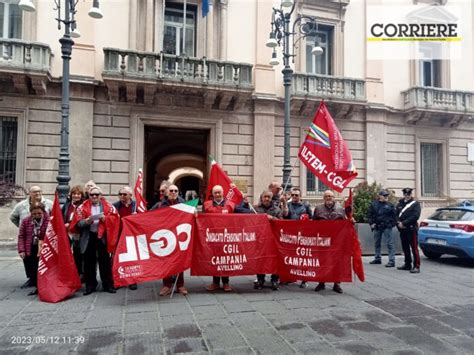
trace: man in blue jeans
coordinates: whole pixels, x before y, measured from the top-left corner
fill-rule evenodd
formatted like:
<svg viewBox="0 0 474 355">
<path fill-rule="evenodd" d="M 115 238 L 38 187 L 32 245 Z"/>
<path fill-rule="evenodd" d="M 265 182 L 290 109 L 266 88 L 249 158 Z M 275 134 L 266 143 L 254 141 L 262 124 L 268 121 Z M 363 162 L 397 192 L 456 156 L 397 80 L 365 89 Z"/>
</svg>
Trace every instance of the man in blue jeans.
<svg viewBox="0 0 474 355">
<path fill-rule="evenodd" d="M 368 213 L 368 221 L 372 230 L 374 231 L 375 251 L 374 259 L 369 264 L 381 264 L 381 245 L 382 237 L 385 237 L 387 245 L 389 262 L 384 266 L 389 267 L 395 267 L 395 249 L 392 234 L 392 229 L 396 224 L 396 219 L 395 208 L 388 200 L 389 193 L 384 190 L 379 192 L 378 200 L 373 202 L 370 207 Z"/>
</svg>

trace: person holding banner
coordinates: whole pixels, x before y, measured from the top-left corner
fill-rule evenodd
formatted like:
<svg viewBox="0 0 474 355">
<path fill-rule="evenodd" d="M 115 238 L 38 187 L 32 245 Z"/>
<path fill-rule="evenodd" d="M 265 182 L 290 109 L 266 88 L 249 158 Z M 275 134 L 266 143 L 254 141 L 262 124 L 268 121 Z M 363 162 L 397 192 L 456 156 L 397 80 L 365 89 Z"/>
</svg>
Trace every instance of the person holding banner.
<svg viewBox="0 0 474 355">
<path fill-rule="evenodd" d="M 309 203 L 301 201 L 301 192 L 299 188 L 292 188 L 291 193 L 291 199 L 288 205 L 288 215 L 284 218 L 292 220 L 307 220 L 312 218 L 313 214 Z M 306 281 L 303 280 L 300 285 L 300 288 L 306 288 Z"/>
<path fill-rule="evenodd" d="M 76 267 L 82 280 L 83 277 L 83 257 L 80 250 L 79 239 L 80 235 L 78 234 L 70 233 L 69 229 L 70 223 L 72 220 L 75 212 L 78 207 L 83 203 L 84 199 L 84 191 L 82 185 L 77 185 L 71 188 L 68 198 L 66 202 L 61 209 L 64 223 L 69 236 L 72 247 L 73 254 Z"/>
<path fill-rule="evenodd" d="M 323 194 L 324 203 L 316 206 L 314 212 L 313 216 L 313 220 L 332 220 L 345 219 L 346 217 L 345 211 L 335 200 L 335 196 L 333 191 L 327 190 Z M 339 282 L 334 282 L 333 291 L 342 295 L 343 291 Z M 325 282 L 319 282 L 315 289 L 316 293 L 325 289 Z"/>
<path fill-rule="evenodd" d="M 86 287 L 85 295 L 89 295 L 96 291 L 97 286 L 96 271 L 96 265 L 99 264 L 99 270 L 104 292 L 116 293 L 113 284 L 111 269 L 111 260 L 108 250 L 106 230 L 106 218 L 113 214 L 117 215 L 116 209 L 102 197 L 102 190 L 97 186 L 92 186 L 89 191 L 89 199 L 77 208 L 70 226 L 71 233 L 80 233 L 80 241 L 81 251 L 84 256 L 84 271 Z"/>
<path fill-rule="evenodd" d="M 203 209 L 204 213 L 234 213 L 235 206 L 232 202 L 225 199 L 224 196 L 224 188 L 220 185 L 216 185 L 212 187 L 212 200 L 208 200 L 204 202 Z M 231 292 L 232 288 L 229 284 L 229 276 L 223 276 L 221 277 L 217 276 L 213 276 L 213 282 L 205 288 L 209 291 L 215 291 L 220 289 L 220 281 L 222 278 L 223 290 L 226 292 Z"/>
<path fill-rule="evenodd" d="M 267 214 L 269 220 L 276 219 L 283 219 L 283 212 L 279 207 L 274 205 L 273 194 L 271 190 L 267 190 L 262 192 L 260 196 L 260 202 L 255 208 L 256 212 L 262 214 Z M 257 274 L 257 281 L 254 285 L 254 288 L 259 290 L 264 287 L 265 279 L 265 274 Z M 272 290 L 278 290 L 279 286 L 279 276 L 276 274 L 271 274 L 271 280 Z M 286 208 L 286 199 L 284 202 Z"/>
<path fill-rule="evenodd" d="M 37 202 L 32 204 L 29 210 L 31 215 L 25 218 L 24 218 L 20 226 L 18 237 L 18 242 L 17 247 L 20 258 L 23 259 L 26 271 L 30 281 L 30 286 L 35 287 L 35 290 L 28 293 L 28 296 L 38 294 L 37 283 L 37 278 L 40 244 L 44 238 L 49 220 L 49 216 L 45 209 L 45 205 L 40 202 Z"/>
<path fill-rule="evenodd" d="M 119 214 L 120 218 L 123 218 L 136 213 L 137 211 L 136 201 L 132 199 L 132 190 L 130 186 L 124 186 L 118 191 L 119 200 L 113 204 Z M 128 286 L 130 290 L 137 290 L 137 284 L 131 284 Z"/>
<path fill-rule="evenodd" d="M 235 207 L 235 213 L 252 213 L 251 207 L 247 194 L 243 194 L 243 198 L 241 203 Z"/>
<path fill-rule="evenodd" d="M 181 203 L 185 203 L 184 199 L 179 196 L 179 188 L 175 185 L 168 185 L 166 192 L 167 198 L 162 200 L 159 204 L 157 208 L 164 208 L 172 206 Z M 163 279 L 163 286 L 160 291 L 160 296 L 170 295 L 172 291 L 174 278 L 173 276 L 169 276 Z M 178 292 L 184 296 L 188 294 L 187 290 L 184 286 L 184 273 L 182 272 L 177 275 L 177 282 L 176 286 Z"/>
</svg>

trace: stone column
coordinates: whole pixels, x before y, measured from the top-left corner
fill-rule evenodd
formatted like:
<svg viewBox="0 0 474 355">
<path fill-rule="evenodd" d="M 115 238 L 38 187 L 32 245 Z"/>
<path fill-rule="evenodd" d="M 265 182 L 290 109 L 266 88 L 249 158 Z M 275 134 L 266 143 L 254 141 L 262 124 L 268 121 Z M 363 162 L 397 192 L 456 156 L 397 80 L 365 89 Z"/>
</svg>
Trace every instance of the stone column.
<svg viewBox="0 0 474 355">
<path fill-rule="evenodd" d="M 208 58 L 215 58 L 214 51 L 214 25 L 213 16 L 214 18 L 213 10 L 213 6 L 209 6 L 209 11 L 206 17 L 206 52 L 205 56 Z M 209 2 L 212 3 L 212 0 Z"/>
<path fill-rule="evenodd" d="M 227 43 L 228 39 L 227 32 L 227 27 L 228 23 L 227 16 L 227 8 L 228 0 L 220 0 L 220 20 L 221 26 L 220 47 L 220 59 L 223 60 L 227 60 Z"/>
<path fill-rule="evenodd" d="M 254 197 L 254 202 L 257 203 L 261 192 L 268 187 L 268 184 L 274 179 L 274 157 L 275 135 L 275 101 L 271 101 L 264 98 L 260 99 L 256 97 L 254 104 L 254 162 L 253 175 Z"/>
<path fill-rule="evenodd" d="M 152 52 L 154 43 L 153 44 L 154 34 L 154 25 L 153 21 L 154 17 L 154 0 L 147 0 L 146 9 L 146 32 L 145 36 L 146 38 L 145 47 L 145 51 Z"/>
<path fill-rule="evenodd" d="M 386 186 L 387 180 L 387 161 L 386 153 L 387 149 L 386 136 L 386 113 L 380 110 L 368 110 L 366 116 L 366 180 L 370 183 L 375 182 L 380 183 L 384 186 Z"/>
</svg>

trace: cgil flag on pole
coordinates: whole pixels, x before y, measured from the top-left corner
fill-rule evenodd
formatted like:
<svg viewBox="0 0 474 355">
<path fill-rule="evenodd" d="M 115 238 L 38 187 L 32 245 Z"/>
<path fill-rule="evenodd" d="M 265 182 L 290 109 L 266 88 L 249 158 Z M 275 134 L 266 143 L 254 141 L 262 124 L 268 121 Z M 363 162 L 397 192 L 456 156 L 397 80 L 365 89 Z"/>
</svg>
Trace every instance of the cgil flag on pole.
<svg viewBox="0 0 474 355">
<path fill-rule="evenodd" d="M 215 185 L 219 185 L 223 187 L 224 192 L 224 196 L 227 200 L 232 201 L 235 205 L 239 205 L 243 201 L 243 196 L 240 190 L 234 185 L 232 181 L 225 172 L 219 164 L 211 157 L 211 169 L 208 184 L 208 193 L 207 198 L 210 199 L 212 198 L 212 189 Z"/>
<path fill-rule="evenodd" d="M 137 178 L 134 189 L 134 192 L 136 200 L 136 212 L 138 213 L 142 213 L 147 211 L 147 203 L 144 197 L 143 196 L 143 173 L 142 169 L 139 169 Z"/>
<path fill-rule="evenodd" d="M 61 210 L 58 199 L 58 195 L 56 192 L 49 223 L 46 232 L 43 245 L 41 249 L 38 268 L 37 282 L 39 299 L 44 302 L 56 303 L 72 295 L 81 288 L 81 282 L 79 276 L 71 251 L 70 243 L 64 223 Z"/>
<path fill-rule="evenodd" d="M 357 172 L 354 165 L 350 151 L 328 110 L 324 102 L 322 100 L 312 123 L 309 128 L 309 132 L 301 146 L 298 155 L 301 161 L 328 187 L 337 191 L 341 192 L 351 181 L 357 177 Z"/>
</svg>

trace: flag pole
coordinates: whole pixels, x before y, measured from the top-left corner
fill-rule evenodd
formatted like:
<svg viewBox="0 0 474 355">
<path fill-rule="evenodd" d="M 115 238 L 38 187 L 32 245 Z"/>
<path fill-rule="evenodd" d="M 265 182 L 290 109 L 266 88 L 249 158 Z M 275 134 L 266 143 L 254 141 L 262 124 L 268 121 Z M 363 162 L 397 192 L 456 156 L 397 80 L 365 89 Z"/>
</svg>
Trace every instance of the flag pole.
<svg viewBox="0 0 474 355">
<path fill-rule="evenodd" d="M 174 282 L 170 296 L 170 300 L 172 298 L 174 293 L 176 289 L 177 283 L 179 276 L 179 274 L 177 274 L 175 278 L 175 282 Z"/>
<path fill-rule="evenodd" d="M 295 160 L 293 164 L 288 177 L 286 182 L 285 183 L 283 190 L 283 192 L 285 192 L 289 183 L 290 179 L 291 181 L 292 172 L 295 167 L 298 160 L 298 158 L 295 158 Z"/>
</svg>

